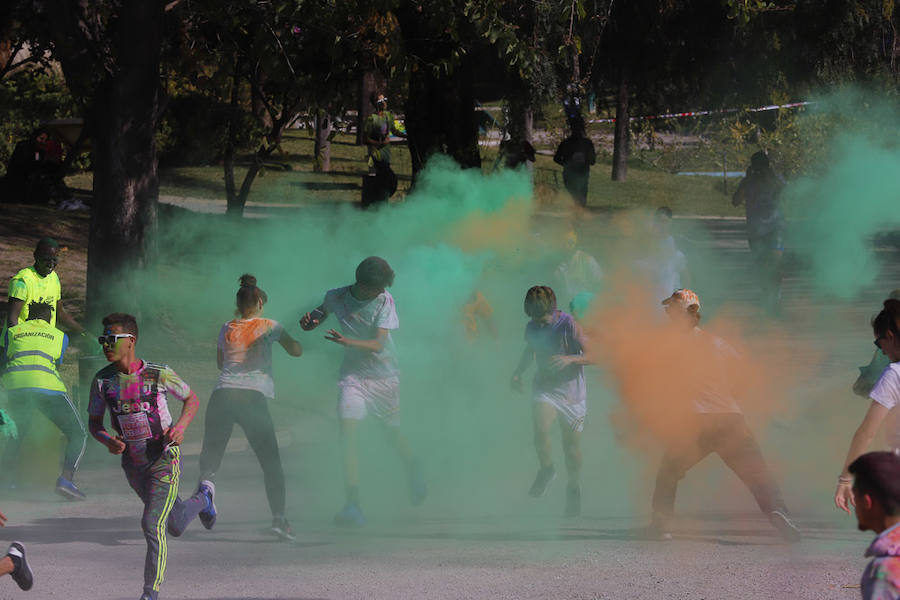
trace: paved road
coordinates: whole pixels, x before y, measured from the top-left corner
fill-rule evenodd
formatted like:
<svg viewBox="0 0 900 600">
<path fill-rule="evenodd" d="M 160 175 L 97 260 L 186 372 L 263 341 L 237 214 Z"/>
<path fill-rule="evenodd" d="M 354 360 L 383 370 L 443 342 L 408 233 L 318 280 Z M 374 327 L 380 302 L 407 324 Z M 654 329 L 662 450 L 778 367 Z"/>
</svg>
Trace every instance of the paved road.
<svg viewBox="0 0 900 600">
<path fill-rule="evenodd" d="M 329 521 L 340 500 L 339 484 L 332 478 L 323 483 L 316 476 L 336 465 L 333 420 L 314 414 L 301 425 L 279 431 L 289 484 L 289 510 L 299 537 L 295 543 L 277 542 L 263 531 L 268 522 L 260 472 L 239 433 L 235 435 L 219 483 L 220 522 L 211 533 L 195 524 L 182 539 L 172 540 L 162 598 L 221 599 L 413 599 L 490 598 L 853 599 L 860 594 L 856 588 L 870 534 L 856 532 L 852 519 L 839 516 L 829 505 L 833 476 L 862 407 L 845 394 L 853 366 L 872 349 L 864 327 L 883 290 L 865 290 L 855 302 L 837 305 L 818 300 L 799 264 L 793 263 L 786 290 L 788 329 L 812 348 L 808 358 L 818 369 L 817 387 L 796 400 L 806 417 L 770 427 L 766 452 L 783 458 L 777 469 L 806 538 L 792 546 L 780 543 L 734 478 L 713 458 L 689 475 L 679 497 L 680 519 L 672 543 L 641 541 L 636 530 L 645 522 L 649 471 L 637 462 L 629 472 L 611 467 L 626 451 L 606 446 L 587 447 L 584 517 L 568 521 L 559 518 L 564 490 L 561 482 L 539 501 L 524 497 L 533 469 L 526 422 L 521 446 L 511 452 L 524 458 L 495 472 L 492 481 L 473 479 L 466 485 L 443 482 L 432 472 L 431 495 L 423 507 L 408 508 L 397 472 L 368 504 L 370 526 L 352 533 L 334 528 Z M 22 594 L 9 579 L 0 580 L 0 598 L 137 598 L 140 593 L 144 543 L 139 530 L 139 504 L 112 458 L 92 447 L 78 478 L 89 499 L 82 503 L 63 503 L 48 493 L 55 466 L 46 458 L 33 465 L 32 483 L 0 497 L 10 523 L 0 536 L 26 542 L 38 580 L 32 593 Z M 721 276 L 744 271 L 748 260 L 739 220 L 709 220 L 698 225 L 710 234 L 695 243 L 717 247 L 726 259 Z M 185 446 L 185 489 L 196 482 L 196 439 Z M 886 260 L 885 277 L 897 282 L 900 264 L 890 247 L 878 247 Z M 827 327 L 814 327 L 822 315 L 830 315 Z M 752 292 L 736 292 L 752 302 Z"/>
</svg>

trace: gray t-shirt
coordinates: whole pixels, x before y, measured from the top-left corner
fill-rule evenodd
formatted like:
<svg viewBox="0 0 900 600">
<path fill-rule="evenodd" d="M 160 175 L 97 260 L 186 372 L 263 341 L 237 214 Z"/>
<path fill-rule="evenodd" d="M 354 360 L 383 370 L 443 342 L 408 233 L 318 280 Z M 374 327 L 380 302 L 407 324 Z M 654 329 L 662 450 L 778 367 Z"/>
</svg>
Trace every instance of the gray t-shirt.
<svg viewBox="0 0 900 600">
<path fill-rule="evenodd" d="M 274 398 L 274 384 L 272 376 L 272 362 L 271 349 L 273 344 L 279 340 L 284 330 L 281 324 L 274 320 L 263 318 L 235 319 L 224 324 L 221 329 L 218 340 L 218 350 L 222 353 L 223 363 L 215 389 L 244 389 L 257 391 L 267 398 Z"/>
<path fill-rule="evenodd" d="M 343 334 L 354 339 L 371 340 L 377 337 L 378 329 L 396 330 L 400 327 L 393 297 L 386 290 L 371 300 L 357 300 L 351 292 L 351 285 L 330 290 L 326 293 L 323 305 L 328 314 L 333 314 L 338 320 Z M 392 338 L 389 332 L 380 353 L 345 346 L 345 354 L 341 369 L 341 377 L 354 376 L 361 378 L 381 379 L 399 376 L 399 370 Z"/>
</svg>

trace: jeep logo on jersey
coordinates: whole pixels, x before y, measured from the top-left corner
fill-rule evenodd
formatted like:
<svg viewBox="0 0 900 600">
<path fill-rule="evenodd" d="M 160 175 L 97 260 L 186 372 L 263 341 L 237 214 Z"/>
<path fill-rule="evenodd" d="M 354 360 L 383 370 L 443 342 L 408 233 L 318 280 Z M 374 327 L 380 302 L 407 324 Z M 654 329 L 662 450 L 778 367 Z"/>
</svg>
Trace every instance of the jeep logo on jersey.
<svg viewBox="0 0 900 600">
<path fill-rule="evenodd" d="M 112 408 L 115 413 L 127 414 L 141 412 L 149 412 L 151 407 L 149 402 L 131 402 L 119 400 Z"/>
</svg>

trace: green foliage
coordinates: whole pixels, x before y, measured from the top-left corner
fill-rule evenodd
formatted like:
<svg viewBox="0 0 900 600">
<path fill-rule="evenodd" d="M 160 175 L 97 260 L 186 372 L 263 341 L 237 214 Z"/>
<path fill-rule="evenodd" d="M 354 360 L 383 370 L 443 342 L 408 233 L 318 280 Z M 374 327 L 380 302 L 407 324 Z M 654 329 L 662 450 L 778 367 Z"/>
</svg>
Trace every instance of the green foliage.
<svg viewBox="0 0 900 600">
<path fill-rule="evenodd" d="M 164 117 L 157 135 L 157 148 L 160 164 L 189 166 L 211 164 L 220 160 L 227 135 L 230 106 L 215 97 L 193 91 L 181 93 L 172 100 Z M 264 134 L 264 130 L 257 119 L 249 112 L 240 112 L 237 118 L 240 122 L 236 139 L 236 150 L 244 152 L 250 150 Z"/>
<path fill-rule="evenodd" d="M 76 106 L 61 77 L 53 72 L 36 69 L 20 69 L 0 80 L 0 111 L 4 116 L 0 123 L 0 162 L 3 173 L 9 158 L 17 142 L 27 138 L 33 130 L 44 121 L 55 118 L 79 116 Z"/>
</svg>

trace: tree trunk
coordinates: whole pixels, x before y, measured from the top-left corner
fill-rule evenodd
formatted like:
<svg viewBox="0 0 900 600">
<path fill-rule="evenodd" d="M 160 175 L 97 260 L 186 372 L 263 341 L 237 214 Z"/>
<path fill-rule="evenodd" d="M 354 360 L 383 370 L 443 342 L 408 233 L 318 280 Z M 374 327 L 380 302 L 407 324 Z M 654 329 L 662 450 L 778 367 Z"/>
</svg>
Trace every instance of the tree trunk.
<svg viewBox="0 0 900 600">
<path fill-rule="evenodd" d="M 314 149 L 314 171 L 325 172 L 330 171 L 330 163 L 331 135 L 333 128 L 333 122 L 330 116 L 326 111 L 320 109 L 316 111 L 316 125 Z"/>
<path fill-rule="evenodd" d="M 240 62 L 236 56 L 234 62 L 231 94 L 229 108 L 227 133 L 223 155 L 224 180 L 226 195 L 226 214 L 235 217 L 241 217 L 243 212 L 243 204 L 238 202 L 235 191 L 234 158 L 237 142 L 238 130 L 240 126 L 240 108 L 239 103 L 240 81 L 239 74 Z"/>
<path fill-rule="evenodd" d="M 117 28 L 112 46 L 116 62 L 116 69 L 107 76 L 94 94 L 90 112 L 93 136 L 93 199 L 88 251 L 87 286 L 87 304 L 88 322 L 95 322 L 109 311 L 139 311 L 140 294 L 128 278 L 136 269 L 144 267 L 155 254 L 155 236 L 157 224 L 158 183 L 155 135 L 158 118 L 160 66 L 163 2 L 131 2 L 120 6 Z"/>
<path fill-rule="evenodd" d="M 469 49 L 449 73 L 442 69 L 436 72 L 429 66 L 441 60 L 449 60 L 452 43 L 447 41 L 435 42 L 435 38 L 441 39 L 442 32 L 429 33 L 432 26 L 427 16 L 419 10 L 417 3 L 404 2 L 396 14 L 408 55 L 416 57 L 421 63 L 411 70 L 409 78 L 409 90 L 405 111 L 405 117 L 408 145 L 412 163 L 414 185 L 418 174 L 433 154 L 446 153 L 464 168 L 480 168 L 481 162 L 475 106 L 473 57 L 478 55 L 478 49 Z"/>
<path fill-rule="evenodd" d="M 379 71 L 373 69 L 363 72 L 360 78 L 358 105 L 356 145 L 364 145 L 364 125 L 368 117 L 375 111 L 370 101 L 370 96 L 378 91 L 379 87 L 384 84 L 383 77 Z"/>
<path fill-rule="evenodd" d="M 619 182 L 627 181 L 627 165 L 630 149 L 629 93 L 627 76 L 624 69 L 620 76 L 616 107 L 616 116 L 612 173 L 612 180 Z"/>
</svg>

